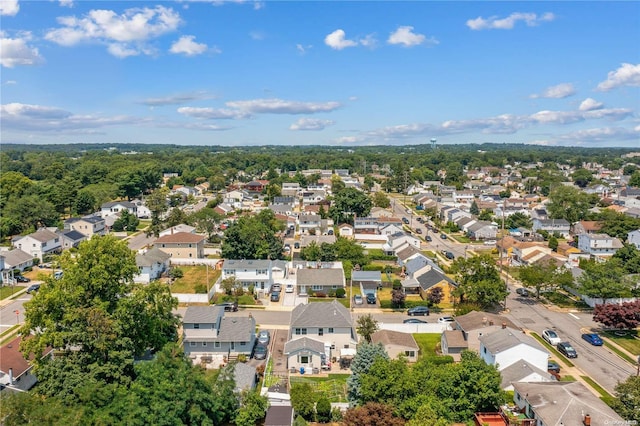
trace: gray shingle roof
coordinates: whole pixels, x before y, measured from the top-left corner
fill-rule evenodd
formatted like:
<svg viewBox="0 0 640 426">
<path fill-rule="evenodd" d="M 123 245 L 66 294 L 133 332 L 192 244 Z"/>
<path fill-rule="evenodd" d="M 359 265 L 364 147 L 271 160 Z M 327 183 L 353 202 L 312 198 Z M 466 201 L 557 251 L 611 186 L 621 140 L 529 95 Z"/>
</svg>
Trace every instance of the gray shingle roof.
<svg viewBox="0 0 640 426">
<path fill-rule="evenodd" d="M 164 263 L 167 259 L 172 258 L 170 254 L 164 252 L 155 246 L 143 254 L 136 254 L 136 264 L 138 267 L 151 266 L 156 263 Z"/>
<path fill-rule="evenodd" d="M 186 311 L 183 319 L 183 323 L 213 323 L 217 322 L 218 317 L 222 315 L 224 311 L 222 307 L 214 306 L 189 306 Z"/>
<path fill-rule="evenodd" d="M 252 342 L 252 338 L 256 325 L 254 317 L 223 317 L 220 326 L 219 334 L 217 340 L 221 342 Z"/>
<path fill-rule="evenodd" d="M 507 327 L 514 329 L 519 329 L 516 325 L 507 318 L 502 316 L 486 312 L 473 311 L 464 315 L 454 317 L 458 328 L 466 332 L 485 327 L 491 322 L 495 325 L 499 326 L 504 323 L 505 323 Z"/>
<path fill-rule="evenodd" d="M 468 342 L 464 338 L 463 333 L 459 330 L 444 330 L 443 334 L 449 348 L 468 348 Z"/>
<path fill-rule="evenodd" d="M 387 330 L 379 330 L 374 333 L 371 337 L 372 339 L 372 343 L 381 343 L 384 345 L 393 345 L 402 346 L 406 348 L 410 348 L 418 350 L 419 348 L 412 334 L 395 331 Z"/>
<path fill-rule="evenodd" d="M 415 277 L 423 290 L 427 290 L 440 282 L 445 281 L 454 286 L 458 286 L 456 282 L 444 274 L 434 269 L 430 269 L 430 270 L 426 272 L 419 276 Z"/>
<path fill-rule="evenodd" d="M 321 302 L 305 304 L 301 304 L 295 307 L 291 316 L 291 327 L 353 327 L 352 319 L 349 310 L 336 300 L 328 303 Z"/>
<path fill-rule="evenodd" d="M 345 283 L 344 278 L 344 273 L 342 269 L 334 268 L 319 268 L 317 269 L 301 269 L 296 272 L 298 286 L 303 285 L 321 285 L 328 286 L 337 285 L 335 286 L 343 287 Z"/>
<path fill-rule="evenodd" d="M 356 282 L 357 281 L 373 281 L 382 282 L 382 273 L 379 271 L 352 271 L 352 281 Z"/>
<path fill-rule="evenodd" d="M 41 228 L 35 232 L 28 235 L 28 236 L 41 242 L 47 242 L 52 240 L 58 237 L 58 235 L 44 228 Z"/>
<path fill-rule="evenodd" d="M 518 382 L 534 373 L 536 373 L 549 380 L 555 380 L 551 374 L 536 367 L 525 360 L 521 359 L 500 371 L 501 377 L 501 388 L 506 388 L 513 382 Z"/>
<path fill-rule="evenodd" d="M 85 235 L 75 230 L 67 230 L 69 231 L 65 231 L 61 232 L 61 236 L 62 235 L 66 238 L 73 241 L 80 241 L 87 238 L 86 237 Z"/>
<path fill-rule="evenodd" d="M 235 390 L 238 392 L 245 390 L 249 390 L 253 389 L 256 383 L 256 368 L 241 362 L 237 362 L 234 367 Z"/>
<path fill-rule="evenodd" d="M 300 350 L 308 350 L 320 354 L 325 354 L 324 342 L 312 339 L 307 337 L 302 337 L 304 338 L 300 338 L 286 342 L 284 349 L 284 353 L 288 355 Z"/>
<path fill-rule="evenodd" d="M 271 260 L 253 259 L 244 260 L 232 259 L 228 259 L 224 261 L 223 269 L 228 269 L 232 268 L 237 269 L 247 269 L 251 270 L 256 269 L 268 269 L 271 264 Z"/>
<path fill-rule="evenodd" d="M 542 351 L 546 351 L 534 338 L 514 329 L 504 328 L 479 337 L 479 341 L 493 354 L 495 354 L 517 346 L 523 344 Z"/>
<path fill-rule="evenodd" d="M 5 266 L 7 267 L 11 266 L 12 267 L 30 261 L 28 260 L 33 260 L 34 256 L 27 253 L 19 249 L 12 249 L 14 250 L 4 251 L 0 252 L 0 253 L 5 259 Z"/>
</svg>

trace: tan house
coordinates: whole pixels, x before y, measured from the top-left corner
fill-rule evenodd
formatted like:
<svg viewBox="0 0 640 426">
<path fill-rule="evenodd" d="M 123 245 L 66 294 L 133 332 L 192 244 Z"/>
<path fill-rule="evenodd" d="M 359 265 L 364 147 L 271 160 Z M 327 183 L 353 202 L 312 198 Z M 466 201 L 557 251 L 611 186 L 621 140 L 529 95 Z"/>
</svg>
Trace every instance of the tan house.
<svg viewBox="0 0 640 426">
<path fill-rule="evenodd" d="M 465 349 L 472 350 L 479 352 L 480 348 L 480 337 L 504 328 L 518 329 L 518 327 L 507 318 L 499 315 L 486 312 L 473 311 L 464 315 L 455 317 L 455 322 L 451 324 L 453 330 L 444 332 L 441 337 L 441 344 L 443 355 L 452 355 L 455 359 L 460 356 L 461 351 Z"/>
<path fill-rule="evenodd" d="M 412 334 L 389 330 L 380 330 L 371 335 L 372 343 L 379 343 L 383 345 L 390 358 L 396 359 L 402 356 L 410 362 L 415 362 L 418 360 L 419 348 Z"/>
<path fill-rule="evenodd" d="M 154 246 L 169 254 L 174 258 L 204 258 L 204 249 L 205 237 L 201 235 L 184 232 L 180 232 L 172 234 L 166 235 L 157 239 L 154 243 Z"/>
</svg>

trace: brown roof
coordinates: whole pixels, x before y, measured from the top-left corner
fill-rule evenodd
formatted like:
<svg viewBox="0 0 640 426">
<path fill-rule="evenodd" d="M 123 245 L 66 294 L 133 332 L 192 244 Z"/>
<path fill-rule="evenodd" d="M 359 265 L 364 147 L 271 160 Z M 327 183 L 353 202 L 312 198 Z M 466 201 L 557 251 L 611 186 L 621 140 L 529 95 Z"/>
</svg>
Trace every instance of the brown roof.
<svg viewBox="0 0 640 426">
<path fill-rule="evenodd" d="M 28 371 L 31 367 L 27 359 L 25 359 L 19 348 L 22 338 L 19 336 L 0 348 L 0 372 L 7 374 L 9 374 L 9 369 L 11 368 L 13 372 L 13 376 L 16 378 Z M 43 355 L 45 355 L 51 351 L 51 348 L 47 348 Z"/>
<path fill-rule="evenodd" d="M 508 327 L 518 330 L 520 328 L 514 324 L 507 318 L 499 315 L 486 312 L 476 311 L 472 311 L 464 315 L 455 317 L 455 321 L 459 327 L 466 332 L 476 329 L 483 328 L 491 322 L 495 325 L 500 325 L 505 322 Z"/>
<path fill-rule="evenodd" d="M 204 240 L 206 238 L 201 235 L 184 232 L 177 232 L 177 233 L 166 235 L 157 239 L 154 243 L 198 243 Z"/>
<path fill-rule="evenodd" d="M 587 231 L 599 231 L 602 227 L 602 223 L 598 221 L 580 221 L 580 223 L 586 232 Z"/>
<path fill-rule="evenodd" d="M 446 341 L 449 348 L 468 348 L 468 342 L 464 338 L 462 331 L 458 330 L 446 330 L 443 332 Z"/>
<path fill-rule="evenodd" d="M 414 338 L 411 334 L 407 333 L 400 332 L 388 330 L 379 330 L 374 333 L 371 337 L 373 343 L 380 343 L 384 345 L 390 344 L 418 349 L 419 347 L 416 342 Z"/>
</svg>

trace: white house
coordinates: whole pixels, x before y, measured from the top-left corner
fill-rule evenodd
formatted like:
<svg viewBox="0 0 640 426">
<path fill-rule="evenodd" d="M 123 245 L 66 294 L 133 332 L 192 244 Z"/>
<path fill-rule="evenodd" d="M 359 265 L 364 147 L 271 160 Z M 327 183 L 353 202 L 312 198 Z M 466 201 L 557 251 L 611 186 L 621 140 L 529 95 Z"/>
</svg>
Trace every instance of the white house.
<svg viewBox="0 0 640 426">
<path fill-rule="evenodd" d="M 568 238 L 570 235 L 570 229 L 571 225 L 567 220 L 563 219 L 533 219 L 533 223 L 532 230 L 536 232 L 542 230 L 547 232 L 551 234 L 558 233 L 564 238 Z"/>
<path fill-rule="evenodd" d="M 254 259 L 228 259 L 224 261 L 222 269 L 222 280 L 226 279 L 233 276 L 237 282 L 241 283 L 244 289 L 248 290 L 249 286 L 253 284 L 255 291 L 259 294 L 266 295 L 271 291 L 271 287 L 274 283 L 287 277 L 287 272 L 286 263 L 283 261 Z"/>
<path fill-rule="evenodd" d="M 583 252 L 588 253 L 592 256 L 613 256 L 617 250 L 623 247 L 622 243 L 618 238 L 612 237 L 606 234 L 589 234 L 585 233 L 578 236 L 578 243 L 577 248 Z"/>
<path fill-rule="evenodd" d="M 636 230 L 635 230 L 628 233 L 628 237 L 627 240 L 629 244 L 633 244 L 634 245 L 639 249 L 640 249 L 640 229 Z"/>
<path fill-rule="evenodd" d="M 116 201 L 114 202 L 109 202 L 102 204 L 100 214 L 103 219 L 107 217 L 107 216 L 111 216 L 123 211 L 126 210 L 130 213 L 137 216 L 137 207 L 134 203 L 126 201 Z"/>
<path fill-rule="evenodd" d="M 298 218 L 298 227 L 300 234 L 308 234 L 312 232 L 321 233 L 322 229 L 322 219 L 320 215 L 314 214 L 301 214 Z"/>
<path fill-rule="evenodd" d="M 171 256 L 170 254 L 164 252 L 156 247 L 154 247 L 142 254 L 136 254 L 136 265 L 138 268 L 138 273 L 134 278 L 134 282 L 144 283 L 148 283 L 161 277 L 162 274 L 169 268 Z"/>
<path fill-rule="evenodd" d="M 47 228 L 40 228 L 38 231 L 22 237 L 15 239 L 12 243 L 14 247 L 28 253 L 34 257 L 38 258 L 42 261 L 45 254 L 57 252 L 62 249 L 62 238 L 58 234 Z"/>
<path fill-rule="evenodd" d="M 394 255 L 400 249 L 405 247 L 405 245 L 409 245 L 415 247 L 419 249 L 421 244 L 420 239 L 412 235 L 408 234 L 404 232 L 401 232 L 388 236 L 388 240 L 386 244 L 384 244 L 383 249 L 386 253 Z"/>
<path fill-rule="evenodd" d="M 549 354 L 534 338 L 520 331 L 506 327 L 479 337 L 480 345 L 480 356 L 487 364 L 496 366 L 500 372 L 515 363 L 525 360 L 533 366 L 543 371 L 547 370 Z"/>
<path fill-rule="evenodd" d="M 37 383 L 37 379 L 32 370 L 33 366 L 24 356 L 20 350 L 20 344 L 23 338 L 19 336 L 15 338 L 0 348 L 0 392 L 4 394 L 12 392 L 24 392 L 29 390 Z M 48 356 L 52 350 L 49 346 L 45 350 L 41 357 Z"/>
</svg>

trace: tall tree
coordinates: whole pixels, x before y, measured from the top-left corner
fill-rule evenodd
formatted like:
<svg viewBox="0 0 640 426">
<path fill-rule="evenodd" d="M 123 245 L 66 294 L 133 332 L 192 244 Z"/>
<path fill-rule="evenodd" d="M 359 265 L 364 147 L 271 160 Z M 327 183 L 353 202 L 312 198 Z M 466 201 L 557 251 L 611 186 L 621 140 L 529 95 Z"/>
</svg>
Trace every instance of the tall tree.
<svg viewBox="0 0 640 426">
<path fill-rule="evenodd" d="M 578 279 L 578 290 L 583 295 L 593 298 L 601 299 L 604 305 L 608 299 L 631 296 L 632 285 L 625 275 L 624 270 L 620 264 L 619 260 L 611 258 L 606 262 L 585 262 L 581 263 L 581 268 L 585 271 Z"/>
<path fill-rule="evenodd" d="M 73 209 L 75 213 L 82 215 L 92 213 L 96 210 L 97 202 L 95 196 L 90 192 L 86 190 L 82 190 L 78 192 L 78 193 L 76 198 L 74 202 Z"/>
<path fill-rule="evenodd" d="M 371 314 L 360 316 L 356 322 L 356 328 L 358 333 L 364 338 L 367 343 L 371 343 L 371 337 L 379 328 L 378 322 L 373 318 Z"/>
<path fill-rule="evenodd" d="M 559 219 L 560 218 L 565 219 L 571 223 L 574 223 L 585 218 L 589 209 L 595 205 L 594 198 L 574 187 L 560 185 L 553 188 L 549 195 L 550 202 L 547 207 L 551 218 Z"/>
<path fill-rule="evenodd" d="M 367 216 L 371 210 L 372 202 L 370 197 L 366 194 L 354 188 L 345 188 L 339 192 L 335 193 L 333 203 L 329 210 L 329 215 L 333 218 L 335 223 L 338 223 L 348 221 L 352 223 L 354 216 L 363 217 Z"/>
<path fill-rule="evenodd" d="M 145 203 L 151 214 L 151 224 L 146 232 L 150 235 L 159 236 L 162 226 L 162 219 L 164 214 L 168 209 L 168 203 L 167 199 L 168 195 L 168 189 L 165 187 L 152 191 L 146 198 Z"/>
<path fill-rule="evenodd" d="M 615 407 L 616 411 L 626 420 L 630 422 L 635 422 L 635 424 L 640 424 L 640 376 L 631 376 L 623 382 L 618 383 L 615 388 L 616 402 Z"/>
<path fill-rule="evenodd" d="M 460 298 L 460 302 L 470 302 L 475 303 L 484 308 L 491 307 L 498 304 L 505 299 L 507 294 L 506 285 L 500 277 L 493 258 L 489 254 L 485 254 L 468 258 L 459 258 L 454 261 L 451 268 L 452 272 L 456 274 L 458 286 L 454 291 L 454 295 Z"/>
<path fill-rule="evenodd" d="M 570 271 L 562 267 L 558 267 L 554 262 L 550 262 L 538 263 L 520 267 L 519 270 L 519 278 L 525 287 L 536 289 L 536 297 L 539 298 L 542 291 L 552 290 L 558 287 L 571 285 L 573 281 L 572 275 Z"/>
<path fill-rule="evenodd" d="M 350 366 L 352 374 L 347 381 L 348 399 L 350 403 L 355 404 L 361 402 L 361 383 L 360 378 L 362 374 L 366 374 L 378 357 L 389 359 L 389 357 L 382 344 L 372 344 L 367 342 L 359 344 L 357 352 Z"/>
<path fill-rule="evenodd" d="M 372 196 L 372 201 L 374 206 L 382 208 L 389 208 L 391 204 L 389 197 L 384 193 L 382 192 L 375 192 Z"/>
<path fill-rule="evenodd" d="M 275 233 L 284 229 L 284 224 L 277 220 L 274 214 L 271 210 L 265 209 L 256 216 L 252 217 L 244 216 L 239 219 L 230 226 L 226 231 L 222 246 L 222 258 L 233 259 L 282 259 L 284 246 L 282 239 L 276 237 Z"/>
<path fill-rule="evenodd" d="M 593 313 L 593 320 L 607 327 L 621 329 L 635 329 L 640 323 L 640 301 L 636 300 L 631 302 L 624 302 L 620 304 L 599 304 L 595 306 Z"/>
</svg>

